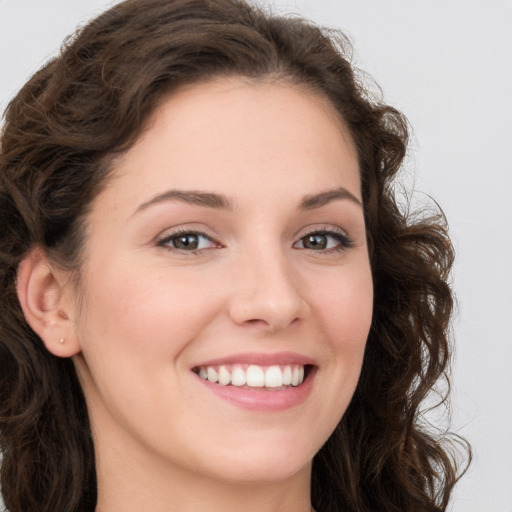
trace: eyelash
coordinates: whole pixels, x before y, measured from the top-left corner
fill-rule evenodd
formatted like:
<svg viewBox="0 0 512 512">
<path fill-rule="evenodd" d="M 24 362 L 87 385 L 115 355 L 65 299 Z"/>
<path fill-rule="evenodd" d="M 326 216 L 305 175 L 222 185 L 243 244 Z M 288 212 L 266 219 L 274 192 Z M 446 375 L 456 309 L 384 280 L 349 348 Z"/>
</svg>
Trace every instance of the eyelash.
<svg viewBox="0 0 512 512">
<path fill-rule="evenodd" d="M 353 242 L 351 238 L 347 236 L 345 232 L 328 227 L 330 228 L 316 228 L 302 235 L 297 242 L 293 243 L 294 248 L 309 250 L 315 253 L 324 253 L 342 252 L 353 247 Z M 183 249 L 169 245 L 181 237 L 186 235 L 206 239 L 215 244 L 217 248 L 222 246 L 209 236 L 201 232 L 183 228 L 165 237 L 157 242 L 157 246 L 167 249 L 169 251 L 184 254 L 195 255 L 202 251 L 210 248 Z M 316 250 L 305 247 L 295 247 L 300 241 L 304 246 L 304 240 L 310 236 L 331 237 L 337 242 L 337 246 L 325 249 Z"/>
<path fill-rule="evenodd" d="M 352 248 L 354 244 L 352 239 L 343 231 L 329 227 L 323 228 L 315 228 L 301 236 L 299 240 L 294 244 L 294 248 L 298 242 L 303 241 L 308 237 L 315 236 L 332 237 L 338 244 L 336 247 L 320 250 L 309 249 L 313 252 L 318 253 L 330 253 L 334 252 L 338 253 L 346 250 Z"/>
<path fill-rule="evenodd" d="M 201 251 L 206 249 L 202 248 L 191 250 L 187 250 L 178 248 L 167 244 L 172 244 L 173 240 L 176 240 L 186 235 L 189 236 L 195 236 L 199 238 L 207 239 L 218 247 L 221 245 L 209 236 L 201 232 L 184 228 L 182 228 L 165 237 L 157 242 L 157 246 L 162 247 L 172 252 L 183 253 L 194 255 Z"/>
</svg>

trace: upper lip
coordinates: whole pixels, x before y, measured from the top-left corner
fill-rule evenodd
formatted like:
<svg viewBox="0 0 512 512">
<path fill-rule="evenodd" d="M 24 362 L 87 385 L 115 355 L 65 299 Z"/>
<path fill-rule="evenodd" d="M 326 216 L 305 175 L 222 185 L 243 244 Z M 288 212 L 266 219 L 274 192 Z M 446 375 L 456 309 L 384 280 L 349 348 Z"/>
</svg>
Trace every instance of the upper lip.
<svg viewBox="0 0 512 512">
<path fill-rule="evenodd" d="M 315 361 L 311 357 L 291 352 L 262 353 L 254 352 L 247 352 L 245 353 L 233 354 L 217 358 L 199 362 L 192 365 L 190 369 L 204 366 L 215 366 L 241 364 L 249 364 L 261 366 L 284 365 L 298 364 L 303 366 L 308 365 L 316 365 Z"/>
</svg>

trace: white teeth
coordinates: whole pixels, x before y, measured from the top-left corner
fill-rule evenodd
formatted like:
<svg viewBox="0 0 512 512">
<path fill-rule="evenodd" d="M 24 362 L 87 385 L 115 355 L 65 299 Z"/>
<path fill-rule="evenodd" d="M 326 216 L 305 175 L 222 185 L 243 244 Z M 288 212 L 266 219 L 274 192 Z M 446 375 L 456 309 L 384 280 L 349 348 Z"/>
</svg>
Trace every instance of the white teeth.
<svg viewBox="0 0 512 512">
<path fill-rule="evenodd" d="M 219 384 L 224 385 L 228 385 L 231 381 L 231 375 L 227 369 L 223 366 L 220 366 L 219 371 L 219 376 L 218 374 L 219 380 Z"/>
<path fill-rule="evenodd" d="M 290 385 L 292 382 L 292 371 L 290 366 L 286 366 L 283 371 L 282 380 L 283 385 Z"/>
<path fill-rule="evenodd" d="M 237 386 L 242 386 L 246 384 L 246 374 L 244 370 L 243 369 L 239 367 L 235 367 L 232 372 L 231 381 L 232 385 Z"/>
<path fill-rule="evenodd" d="M 218 374 L 216 370 L 212 367 L 208 367 L 207 372 L 207 376 L 209 381 L 212 382 L 217 382 L 218 380 Z"/>
<path fill-rule="evenodd" d="M 299 383 L 300 378 L 299 369 L 298 367 L 294 367 L 292 373 L 292 380 L 291 382 L 292 386 L 297 386 Z"/>
<path fill-rule="evenodd" d="M 266 370 L 265 375 L 265 387 L 269 387 L 274 388 L 281 387 L 283 384 L 282 372 L 279 366 L 271 366 Z"/>
<path fill-rule="evenodd" d="M 200 378 L 224 386 L 231 385 L 239 387 L 245 386 L 256 388 L 280 388 L 290 386 L 299 386 L 304 380 L 304 365 L 288 365 L 284 366 L 274 365 L 267 367 L 261 367 L 257 365 L 249 365 L 245 371 L 242 365 L 228 366 L 220 365 L 222 366 L 204 366 L 199 368 L 197 372 Z"/>
<path fill-rule="evenodd" d="M 265 384 L 265 378 L 264 373 L 261 367 L 254 365 L 252 365 L 247 368 L 246 377 L 247 385 L 251 387 L 263 387 Z"/>
</svg>

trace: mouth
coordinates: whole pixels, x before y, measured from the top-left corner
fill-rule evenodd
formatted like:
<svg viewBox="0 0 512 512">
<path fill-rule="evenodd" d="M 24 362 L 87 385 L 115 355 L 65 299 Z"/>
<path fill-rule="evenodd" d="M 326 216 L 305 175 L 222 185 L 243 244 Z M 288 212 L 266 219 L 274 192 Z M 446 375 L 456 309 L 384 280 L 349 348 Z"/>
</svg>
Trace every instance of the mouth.
<svg viewBox="0 0 512 512">
<path fill-rule="evenodd" d="M 192 371 L 201 379 L 220 386 L 234 387 L 245 390 L 278 391 L 294 388 L 301 386 L 311 373 L 313 365 L 308 364 L 304 365 L 300 364 L 272 365 L 264 366 L 253 364 L 227 364 L 225 365 L 203 365 L 192 368 Z"/>
</svg>

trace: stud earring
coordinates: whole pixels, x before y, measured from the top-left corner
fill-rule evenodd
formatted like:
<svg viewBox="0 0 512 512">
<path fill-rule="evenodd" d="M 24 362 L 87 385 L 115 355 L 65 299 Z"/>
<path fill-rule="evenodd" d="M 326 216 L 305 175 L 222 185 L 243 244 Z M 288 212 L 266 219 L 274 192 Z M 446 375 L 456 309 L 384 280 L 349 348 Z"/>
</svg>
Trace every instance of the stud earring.
<svg viewBox="0 0 512 512">
<path fill-rule="evenodd" d="M 65 340 L 64 338 L 60 338 L 59 341 L 60 344 L 64 344 Z"/>
</svg>

